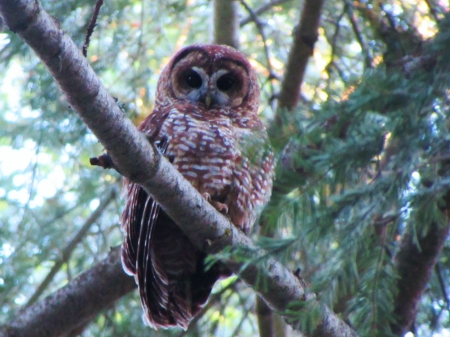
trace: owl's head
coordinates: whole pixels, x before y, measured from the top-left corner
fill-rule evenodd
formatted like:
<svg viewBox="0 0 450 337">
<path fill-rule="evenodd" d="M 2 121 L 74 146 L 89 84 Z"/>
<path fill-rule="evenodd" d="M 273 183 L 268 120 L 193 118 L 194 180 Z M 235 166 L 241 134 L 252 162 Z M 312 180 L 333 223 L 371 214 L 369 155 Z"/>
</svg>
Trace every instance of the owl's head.
<svg viewBox="0 0 450 337">
<path fill-rule="evenodd" d="M 171 60 L 162 73 L 158 82 L 157 99 L 160 103 L 171 103 L 175 101 L 189 103 L 206 110 L 221 109 L 230 109 L 243 108 L 250 112 L 256 112 L 259 104 L 259 88 L 256 76 L 250 64 L 243 54 L 231 47 L 220 45 L 208 45 L 196 44 L 181 49 Z"/>
</svg>

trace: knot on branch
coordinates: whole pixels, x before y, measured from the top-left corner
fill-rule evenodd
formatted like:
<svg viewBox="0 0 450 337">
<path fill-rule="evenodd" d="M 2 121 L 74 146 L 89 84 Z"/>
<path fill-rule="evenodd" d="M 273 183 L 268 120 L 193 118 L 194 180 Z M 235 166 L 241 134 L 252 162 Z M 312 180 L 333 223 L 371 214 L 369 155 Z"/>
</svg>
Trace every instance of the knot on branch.
<svg viewBox="0 0 450 337">
<path fill-rule="evenodd" d="M 117 169 L 112 159 L 108 153 L 105 153 L 97 157 L 91 157 L 89 161 L 92 166 L 99 166 L 103 168 L 104 169 L 110 169 L 112 168 L 117 170 Z"/>
<path fill-rule="evenodd" d="M 300 37 L 302 42 L 308 47 L 312 50 L 314 47 L 314 46 L 318 39 L 318 35 L 317 34 L 313 35 L 309 35 L 301 34 Z"/>
</svg>

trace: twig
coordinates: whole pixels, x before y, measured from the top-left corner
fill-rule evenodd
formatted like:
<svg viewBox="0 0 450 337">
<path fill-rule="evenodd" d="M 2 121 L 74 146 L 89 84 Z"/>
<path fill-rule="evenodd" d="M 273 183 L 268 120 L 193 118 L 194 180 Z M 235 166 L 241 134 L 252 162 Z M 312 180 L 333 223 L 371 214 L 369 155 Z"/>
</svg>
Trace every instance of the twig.
<svg viewBox="0 0 450 337">
<path fill-rule="evenodd" d="M 438 278 L 442 293 L 445 301 L 447 305 L 447 310 L 450 311 L 450 301 L 447 293 L 446 288 L 445 282 L 442 276 L 442 274 L 439 262 L 435 264 L 435 271 Z"/>
<path fill-rule="evenodd" d="M 255 23 L 263 41 L 265 55 L 267 62 L 267 67 L 269 71 L 269 76 L 268 80 L 270 84 L 271 94 L 272 97 L 274 94 L 274 89 L 272 81 L 271 82 L 272 78 L 276 78 L 275 74 L 274 74 L 271 62 L 269 51 L 267 44 L 267 41 L 263 26 L 255 11 L 247 4 L 245 0 L 241 0 L 242 5 L 243 5 L 250 14 L 250 15 Z"/>
<path fill-rule="evenodd" d="M 114 163 L 112 159 L 107 152 L 97 157 L 91 157 L 90 160 L 90 164 L 93 166 L 99 166 L 103 168 L 104 169 L 116 169 Z"/>
<path fill-rule="evenodd" d="M 339 15 L 335 24 L 335 30 L 331 40 L 329 39 L 327 34 L 324 35 L 327 39 L 331 47 L 331 51 L 330 60 L 326 67 L 325 68 L 328 74 L 327 87 L 331 87 L 331 82 L 333 81 L 333 77 L 331 75 L 331 67 L 335 64 L 334 60 L 336 53 L 336 48 L 339 35 L 340 31 L 340 23 L 344 16 L 347 8 L 348 6 L 349 5 L 345 4 L 343 10 L 340 15 Z"/>
<path fill-rule="evenodd" d="M 353 4 L 346 0 L 346 4 L 345 6 L 347 15 L 352 27 L 354 33 L 357 40 L 360 45 L 363 52 L 365 56 L 365 65 L 368 69 L 372 67 L 372 60 L 369 52 L 363 37 L 354 16 L 353 9 Z"/>
<path fill-rule="evenodd" d="M 239 333 L 241 329 L 243 324 L 252 308 L 252 304 L 250 305 L 246 308 L 244 307 L 244 303 L 241 302 L 243 301 L 240 301 L 242 306 L 244 309 L 244 311 L 242 317 L 240 321 L 232 333 L 231 336 L 240 336 L 240 333 Z M 280 335 L 279 337 L 281 337 Z"/>
<path fill-rule="evenodd" d="M 261 6 L 255 10 L 254 9 L 254 13 L 257 15 L 260 15 L 269 10 L 273 7 L 293 0 L 275 0 Z M 240 24 L 241 27 L 245 25 L 254 20 L 252 15 L 249 15 L 248 17 L 241 20 L 239 24 Z"/>
<path fill-rule="evenodd" d="M 258 325 L 259 333 L 259 337 L 276 337 L 275 333 L 274 320 L 274 314 L 272 310 L 268 306 L 257 294 L 256 303 L 256 313 Z M 282 336 L 277 336 L 280 337 Z"/>
<path fill-rule="evenodd" d="M 79 231 L 75 235 L 69 243 L 63 250 L 60 258 L 56 261 L 54 265 L 50 271 L 24 306 L 26 308 L 33 304 L 40 297 L 47 287 L 51 282 L 56 274 L 60 269 L 65 262 L 67 262 L 78 243 L 82 240 L 93 223 L 98 219 L 109 204 L 115 197 L 117 193 L 115 187 L 112 187 L 106 197 L 101 201 L 99 205 L 96 209 L 86 221 Z"/>
<path fill-rule="evenodd" d="M 218 302 L 220 302 L 221 297 L 223 296 L 225 292 L 229 290 L 234 291 L 240 279 L 236 279 L 236 280 L 232 282 L 223 288 L 219 291 L 211 295 L 207 303 L 199 312 L 193 319 L 190 323 L 189 326 L 188 330 L 182 332 L 177 336 L 179 337 L 183 337 L 189 335 L 198 322 L 207 312 L 210 309 Z"/>
<path fill-rule="evenodd" d="M 56 216 L 42 224 L 41 227 L 42 228 L 46 227 L 52 224 L 56 221 L 62 218 L 66 215 L 74 210 L 82 204 L 77 204 L 61 213 L 57 214 Z M 5 257 L 2 261 L 4 265 L 7 265 L 13 263 L 17 255 L 19 255 L 22 250 L 20 249 L 15 249 L 12 253 L 12 254 L 7 257 Z M 27 233 L 23 238 L 22 237 L 18 243 L 17 241 L 16 247 L 25 247 L 25 245 L 30 239 L 30 237 Z M 7 296 L 3 296 L 0 301 L 0 307 L 2 307 L 9 300 Z M 35 217 L 33 212 L 29 210 L 30 214 Z M 37 218 L 35 222 L 38 222 Z"/>
<path fill-rule="evenodd" d="M 425 2 L 427 5 L 429 9 L 430 13 L 433 17 L 436 22 L 439 22 L 440 20 L 438 16 L 437 10 L 434 8 L 435 4 L 432 4 L 430 0 L 425 0 Z"/>
<path fill-rule="evenodd" d="M 84 57 L 87 57 L 87 50 L 89 46 L 91 36 L 93 32 L 96 25 L 96 24 L 100 9 L 103 3 L 103 0 L 97 0 L 92 18 L 91 19 L 88 26 L 85 38 L 85 41 L 83 46 L 82 51 Z"/>
<path fill-rule="evenodd" d="M 44 133 L 42 126 L 39 128 L 41 129 L 34 156 L 34 162 L 32 168 L 32 174 L 29 185 L 28 193 L 28 197 L 27 201 L 23 207 L 23 212 L 22 217 L 17 227 L 18 232 L 23 232 L 23 227 L 25 223 L 25 219 L 27 214 L 29 210 L 30 203 L 33 198 L 34 194 L 34 186 L 36 178 L 38 165 L 38 155 L 39 155 L 42 142 L 42 138 Z"/>
</svg>

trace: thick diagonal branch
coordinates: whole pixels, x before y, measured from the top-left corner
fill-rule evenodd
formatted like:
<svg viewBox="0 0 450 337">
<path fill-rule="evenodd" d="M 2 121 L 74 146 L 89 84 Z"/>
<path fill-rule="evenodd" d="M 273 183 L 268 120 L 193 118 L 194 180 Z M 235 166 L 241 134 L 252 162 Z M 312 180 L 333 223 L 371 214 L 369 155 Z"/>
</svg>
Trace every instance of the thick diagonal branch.
<svg viewBox="0 0 450 337">
<path fill-rule="evenodd" d="M 208 253 L 216 253 L 226 248 L 236 249 L 245 247 L 244 260 L 230 258 L 223 260 L 230 269 L 239 275 L 241 279 L 254 288 L 273 309 L 283 312 L 293 300 L 302 301 L 307 298 L 306 291 L 298 279 L 278 262 L 269 258 L 263 263 L 247 263 L 255 258 L 261 260 L 266 253 L 256 248 L 250 239 L 232 225 L 229 220 L 215 210 L 173 167 L 165 158 L 159 156 L 147 140 L 124 115 L 114 100 L 107 92 L 75 44 L 40 6 L 38 2 L 30 0 L 0 2 L 0 14 L 9 28 L 17 33 L 36 53 L 46 65 L 67 97 L 68 101 L 107 150 L 118 170 L 131 181 L 139 184 L 152 196 L 189 237 L 194 244 Z M 325 307 L 322 311 L 322 319 L 315 330 L 322 336 L 355 336 L 354 332 L 342 321 Z M 260 282 L 263 276 L 265 282 Z"/>
</svg>

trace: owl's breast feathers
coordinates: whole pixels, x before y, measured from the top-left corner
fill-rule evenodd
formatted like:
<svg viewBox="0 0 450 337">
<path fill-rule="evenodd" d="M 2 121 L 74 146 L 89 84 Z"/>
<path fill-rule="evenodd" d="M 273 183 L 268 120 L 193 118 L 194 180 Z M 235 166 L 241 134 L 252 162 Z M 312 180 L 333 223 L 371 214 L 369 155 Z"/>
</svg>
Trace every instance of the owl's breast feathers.
<svg viewBox="0 0 450 337">
<path fill-rule="evenodd" d="M 264 127 L 259 119 L 242 118 L 234 119 L 223 109 L 220 114 L 212 112 L 208 119 L 203 115 L 193 113 L 184 105 L 174 106 L 165 114 L 166 118 L 162 121 L 156 117 L 154 123 L 161 125 L 151 125 L 150 130 L 158 130 L 158 135 L 154 135 L 156 140 L 167 137 L 168 141 L 167 156 L 174 159 L 172 163 L 183 176 L 202 194 L 206 193 L 210 195 L 211 199 L 226 204 L 231 222 L 247 234 L 261 209 L 269 200 L 272 187 L 274 160 Z"/>
</svg>

